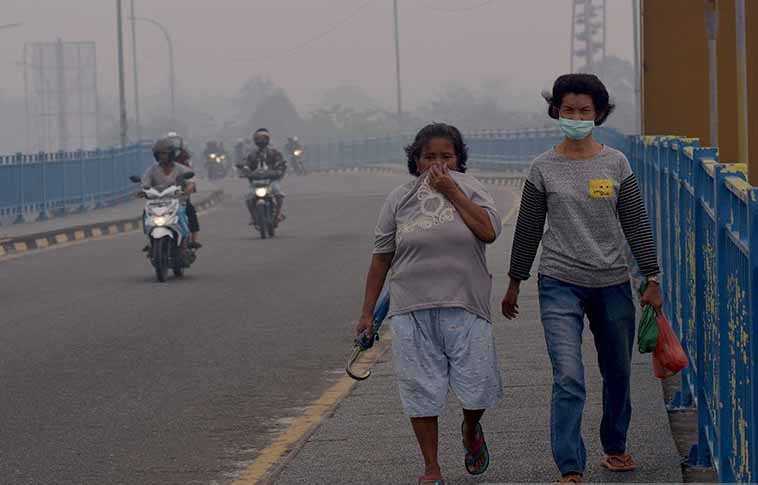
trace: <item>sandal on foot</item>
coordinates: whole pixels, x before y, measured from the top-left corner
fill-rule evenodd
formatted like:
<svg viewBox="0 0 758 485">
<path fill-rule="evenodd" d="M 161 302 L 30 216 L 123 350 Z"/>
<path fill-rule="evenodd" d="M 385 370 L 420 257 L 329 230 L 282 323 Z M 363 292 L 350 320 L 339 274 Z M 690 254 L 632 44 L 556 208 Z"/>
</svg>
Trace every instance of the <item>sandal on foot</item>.
<svg viewBox="0 0 758 485">
<path fill-rule="evenodd" d="M 571 473 L 564 475 L 559 479 L 558 483 L 582 483 L 583 479 L 582 475 L 577 473 Z"/>
<path fill-rule="evenodd" d="M 490 462 L 490 457 L 486 441 L 485 440 L 481 424 L 477 423 L 475 431 L 475 439 L 473 447 L 470 449 L 466 448 L 465 441 L 465 421 L 461 427 L 462 434 L 464 438 L 464 445 L 465 455 L 464 462 L 467 472 L 472 475 L 482 475 L 487 469 Z"/>
<path fill-rule="evenodd" d="M 635 470 L 637 466 L 631 455 L 627 453 L 620 454 L 606 455 L 601 461 L 601 465 L 605 468 L 613 472 L 626 472 Z"/>
<path fill-rule="evenodd" d="M 426 478 L 426 476 L 422 476 L 418 478 L 418 484 L 421 485 L 445 485 L 445 480 L 442 478 Z"/>
</svg>

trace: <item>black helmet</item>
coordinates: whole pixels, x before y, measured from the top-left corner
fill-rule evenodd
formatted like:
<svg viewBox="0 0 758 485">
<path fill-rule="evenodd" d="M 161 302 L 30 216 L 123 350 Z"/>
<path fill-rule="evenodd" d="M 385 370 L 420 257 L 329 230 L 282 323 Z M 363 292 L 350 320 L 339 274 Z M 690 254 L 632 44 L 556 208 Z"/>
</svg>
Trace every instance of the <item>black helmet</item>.
<svg viewBox="0 0 758 485">
<path fill-rule="evenodd" d="M 255 131 L 252 135 L 253 140 L 256 145 L 260 148 L 264 148 L 269 144 L 271 136 L 270 131 L 264 128 L 262 128 Z"/>
</svg>

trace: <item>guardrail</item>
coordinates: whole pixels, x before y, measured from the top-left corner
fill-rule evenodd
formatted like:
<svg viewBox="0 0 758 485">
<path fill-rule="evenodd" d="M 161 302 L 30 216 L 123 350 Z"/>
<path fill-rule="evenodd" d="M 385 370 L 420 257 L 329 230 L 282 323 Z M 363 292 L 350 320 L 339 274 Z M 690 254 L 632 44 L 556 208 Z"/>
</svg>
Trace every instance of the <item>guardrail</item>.
<svg viewBox="0 0 758 485">
<path fill-rule="evenodd" d="M 465 134 L 465 140 L 469 147 L 469 166 L 482 169 L 504 171 L 522 171 L 527 169 L 532 158 L 563 141 L 563 136 L 560 129 L 493 130 L 478 131 Z M 359 139 L 333 140 L 310 143 L 306 147 L 307 165 L 314 170 L 344 168 L 403 160 L 405 156 L 404 147 L 412 141 L 412 134 Z M 611 129 L 598 129 L 596 135 L 600 141 L 626 151 L 628 147 L 628 137 Z"/>
<path fill-rule="evenodd" d="M 664 275 L 663 282 L 667 299 L 665 309 L 689 357 L 690 367 L 682 372 L 682 387 L 673 406 L 697 406 L 699 433 L 698 443 L 690 453 L 690 464 L 702 466 L 715 465 L 721 482 L 755 482 L 758 478 L 758 408 L 758 368 L 755 363 L 758 352 L 758 256 L 752 249 L 758 242 L 758 190 L 746 182 L 744 164 L 718 164 L 717 149 L 699 147 L 697 140 L 671 137 L 636 137 L 631 140 L 629 159 L 640 182 L 659 246 Z"/>
<path fill-rule="evenodd" d="M 133 185 L 128 179 L 129 175 L 142 173 L 152 161 L 151 147 L 145 143 L 103 150 L 12 155 L 0 157 L 0 220 L 22 222 L 35 219 L 41 220 L 74 212 L 111 205 L 126 199 L 133 191 Z"/>
</svg>

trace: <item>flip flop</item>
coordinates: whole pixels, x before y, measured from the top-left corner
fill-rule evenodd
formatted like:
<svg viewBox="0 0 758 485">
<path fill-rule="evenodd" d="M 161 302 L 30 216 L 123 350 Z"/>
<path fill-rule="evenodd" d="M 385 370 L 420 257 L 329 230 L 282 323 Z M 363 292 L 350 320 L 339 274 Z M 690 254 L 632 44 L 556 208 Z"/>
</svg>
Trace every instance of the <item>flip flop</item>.
<svg viewBox="0 0 758 485">
<path fill-rule="evenodd" d="M 445 481 L 443 478 L 433 479 L 426 478 L 422 476 L 418 478 L 418 484 L 421 485 L 445 485 Z"/>
<path fill-rule="evenodd" d="M 466 448 L 464 439 L 464 445 L 465 455 L 464 462 L 467 472 L 472 475 L 482 475 L 487 469 L 490 462 L 490 457 L 486 441 L 485 440 L 482 428 L 480 423 L 477 423 L 475 434 L 475 441 L 473 450 Z M 461 431 L 464 436 L 464 432 L 465 422 L 461 426 Z M 480 461 L 484 461 L 481 465 L 477 466 Z"/>
</svg>

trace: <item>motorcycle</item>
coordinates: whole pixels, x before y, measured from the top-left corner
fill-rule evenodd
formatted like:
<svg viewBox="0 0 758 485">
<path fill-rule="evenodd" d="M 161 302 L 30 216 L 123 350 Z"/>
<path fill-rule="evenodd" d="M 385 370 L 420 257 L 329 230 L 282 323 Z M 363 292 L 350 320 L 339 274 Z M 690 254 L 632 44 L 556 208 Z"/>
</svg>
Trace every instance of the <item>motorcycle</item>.
<svg viewBox="0 0 758 485">
<path fill-rule="evenodd" d="M 254 226 L 259 232 L 262 239 L 275 236 L 276 222 L 275 220 L 277 203 L 272 190 L 271 184 L 275 181 L 282 177 L 279 171 L 263 169 L 252 170 L 246 166 L 239 167 L 240 172 L 240 176 L 248 179 L 250 184 L 251 192 L 246 199 L 249 209 L 251 206 L 254 217 Z"/>
<path fill-rule="evenodd" d="M 145 208 L 143 216 L 144 226 L 144 231 L 148 238 L 149 248 L 147 255 L 155 270 L 156 277 L 159 282 L 166 282 L 169 269 L 171 269 L 176 277 L 182 277 L 185 269 L 190 267 L 196 259 L 196 253 L 186 245 L 189 232 L 187 225 L 184 203 L 180 200 L 184 193 L 183 188 L 177 185 L 172 185 L 161 191 L 154 188 L 144 188 L 138 193 L 139 197 L 146 199 Z M 195 176 L 193 172 L 187 172 L 181 176 L 181 183 Z M 140 183 L 141 179 L 136 176 L 131 176 L 130 180 L 135 183 Z"/>
<path fill-rule="evenodd" d="M 206 159 L 206 166 L 208 174 L 208 178 L 211 180 L 224 178 L 227 174 L 226 155 L 224 154 L 210 153 Z"/>
<path fill-rule="evenodd" d="M 303 161 L 304 150 L 302 148 L 298 148 L 293 150 L 291 154 L 293 170 L 298 175 L 306 175 L 306 170 Z"/>
</svg>

